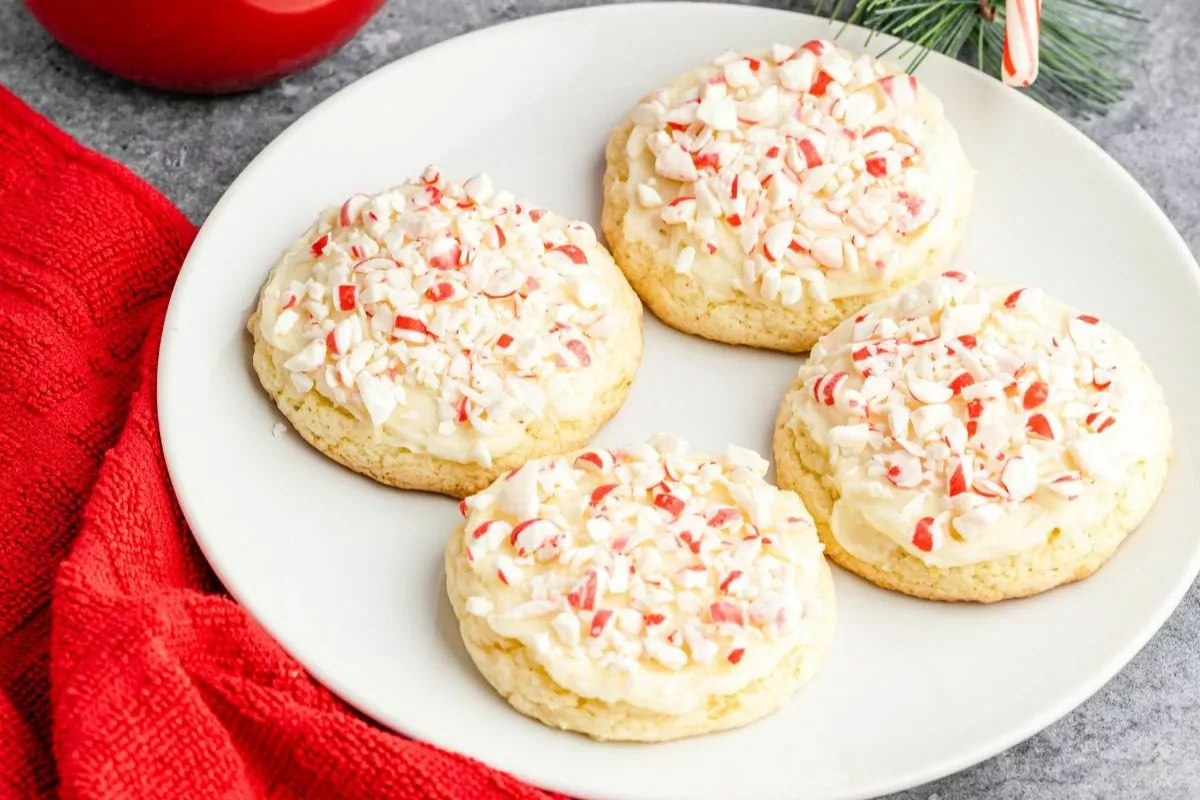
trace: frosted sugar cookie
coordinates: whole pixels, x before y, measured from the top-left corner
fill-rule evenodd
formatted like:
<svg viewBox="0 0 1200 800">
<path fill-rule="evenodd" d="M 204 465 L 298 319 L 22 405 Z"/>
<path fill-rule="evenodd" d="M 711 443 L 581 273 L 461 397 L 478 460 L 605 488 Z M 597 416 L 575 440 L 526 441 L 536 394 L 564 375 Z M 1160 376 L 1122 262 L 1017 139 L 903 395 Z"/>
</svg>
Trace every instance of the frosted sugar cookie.
<svg viewBox="0 0 1200 800">
<path fill-rule="evenodd" d="M 1162 392 L 1131 343 L 1098 318 L 1072 310 L 1034 288 L 985 283 L 961 272 L 948 272 L 862 310 L 819 342 L 782 402 L 777 421 L 775 449 L 780 485 L 798 491 L 811 511 L 832 560 L 883 587 L 931 599 L 990 601 L 1033 594 L 1086 577 L 1102 566 L 1149 511 L 1162 488 L 1169 467 L 1171 427 Z"/>
<path fill-rule="evenodd" d="M 570 221 L 493 189 L 485 174 L 459 184 L 430 167 L 420 178 L 375 196 L 357 195 L 328 210 L 282 256 L 268 278 L 249 326 L 255 342 L 253 363 L 263 385 L 300 434 L 317 449 L 350 468 L 390 485 L 462 496 L 486 487 L 495 477 L 533 457 L 575 449 L 585 444 L 624 402 L 642 355 L 641 305 L 588 224 Z"/>
<path fill-rule="evenodd" d="M 810 517 L 797 496 L 765 483 L 767 463 L 753 452 L 732 447 L 722 456 L 697 455 L 676 439 L 660 437 L 618 451 L 592 450 L 530 462 L 462 503 L 465 521 L 451 536 L 446 549 L 447 588 L 466 646 L 480 672 L 517 710 L 546 724 L 602 739 L 659 741 L 741 726 L 773 712 L 816 671 L 828 650 L 835 616 L 832 580 Z"/>
<path fill-rule="evenodd" d="M 727 54 L 646 97 L 614 131 L 608 144 L 603 229 L 618 262 L 649 309 L 674 328 L 719 341 L 789 351 L 803 351 L 849 314 L 903 286 L 944 269 L 963 236 L 973 188 L 973 172 L 938 99 L 915 79 L 867 56 L 856 56 L 821 39 L 796 48 L 780 46 L 747 55 Z"/>
</svg>

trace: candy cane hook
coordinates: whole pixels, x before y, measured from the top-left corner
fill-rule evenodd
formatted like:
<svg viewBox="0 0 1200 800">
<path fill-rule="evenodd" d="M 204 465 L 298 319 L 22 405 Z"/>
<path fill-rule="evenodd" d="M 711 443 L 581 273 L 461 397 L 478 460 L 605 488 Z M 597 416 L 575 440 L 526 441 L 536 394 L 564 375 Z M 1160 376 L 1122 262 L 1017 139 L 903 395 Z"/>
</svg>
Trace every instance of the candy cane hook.
<svg viewBox="0 0 1200 800">
<path fill-rule="evenodd" d="M 1040 30 L 1041 0 L 1006 0 L 1006 25 L 1002 64 L 1003 80 L 1007 85 L 1024 87 L 1033 83 L 1038 73 L 1038 43 Z"/>
</svg>

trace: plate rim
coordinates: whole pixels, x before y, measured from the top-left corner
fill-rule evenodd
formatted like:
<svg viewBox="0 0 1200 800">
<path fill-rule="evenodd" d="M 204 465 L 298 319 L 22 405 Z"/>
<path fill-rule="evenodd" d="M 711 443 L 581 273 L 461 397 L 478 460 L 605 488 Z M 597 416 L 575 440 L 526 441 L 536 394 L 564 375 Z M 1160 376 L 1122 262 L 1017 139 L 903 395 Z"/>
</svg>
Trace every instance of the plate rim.
<svg viewBox="0 0 1200 800">
<path fill-rule="evenodd" d="M 529 776 L 489 764 L 484 757 L 462 752 L 441 737 L 406 733 L 381 720 L 364 695 L 306 657 L 307 652 L 261 611 L 257 602 L 228 579 L 222 559 L 193 520 L 201 515 L 195 510 L 202 504 L 186 487 L 188 470 L 170 432 L 187 422 L 175 419 L 172 407 L 174 372 L 171 353 L 180 334 L 176 319 L 181 297 L 198 270 L 200 256 L 240 186 L 253 180 L 259 167 L 309 119 L 335 112 L 338 104 L 384 79 L 388 73 L 415 68 L 421 61 L 455 48 L 469 47 L 485 38 L 506 36 L 512 28 L 580 24 L 574 20 L 616 13 L 637 14 L 642 12 L 719 13 L 805 18 L 836 27 L 825 18 L 793 10 L 691 0 L 656 0 L 652 2 L 617 3 L 544 12 L 510 20 L 450 37 L 383 65 L 349 83 L 300 115 L 258 152 L 227 187 L 202 224 L 173 285 L 159 345 L 156 391 L 162 449 L 172 488 L 195 542 L 226 591 L 266 632 L 320 684 L 388 732 L 482 762 L 544 790 L 556 791 L 579 797 L 605 797 L 590 786 L 562 779 L 547 784 L 542 776 Z M 1019 725 L 987 737 L 987 743 L 867 786 L 868 791 L 833 793 L 836 800 L 859 800 L 914 788 L 974 766 L 1025 741 L 1075 710 L 1124 669 L 1166 622 L 1200 575 L 1200 548 L 1196 546 L 1178 581 L 1126 642 L 1090 672 L 1091 677 Z M 1190 266 L 1189 277 L 1200 301 L 1200 266 L 1179 231 L 1156 201 L 1122 164 L 1072 123 L 1024 94 L 1019 101 L 1034 106 L 1028 110 L 1066 131 L 1074 143 L 1109 163 L 1134 199 L 1146 206 L 1170 245 Z M 960 76 L 992 91 L 1003 88 L 994 78 L 960 61 L 938 53 L 929 54 L 937 63 L 950 63 Z M 774 794 L 766 797 L 788 800 L 793 794 Z M 893 38 L 876 34 L 875 41 L 892 42 Z M 860 26 L 850 25 L 845 30 L 864 31 Z M 839 24 L 833 39 L 845 32 Z"/>
</svg>

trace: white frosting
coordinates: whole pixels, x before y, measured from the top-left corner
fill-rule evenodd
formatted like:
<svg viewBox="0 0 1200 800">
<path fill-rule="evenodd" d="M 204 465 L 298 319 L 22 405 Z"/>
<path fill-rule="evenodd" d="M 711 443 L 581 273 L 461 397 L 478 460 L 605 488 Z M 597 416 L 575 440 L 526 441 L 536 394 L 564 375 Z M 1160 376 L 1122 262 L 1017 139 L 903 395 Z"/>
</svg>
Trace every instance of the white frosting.
<svg viewBox="0 0 1200 800">
<path fill-rule="evenodd" d="M 821 605 L 818 586 L 823 554 L 810 517 L 796 495 L 765 483 L 766 462 L 752 452 L 733 447 L 722 457 L 693 454 L 678 440 L 662 437 L 618 451 L 593 450 L 529 463 L 464 503 L 466 556 L 485 591 L 467 599 L 466 612 L 482 617 L 497 634 L 521 641 L 556 683 L 580 696 L 678 715 L 703 705 L 710 696 L 734 694 L 767 674 L 814 636 Z"/>
<path fill-rule="evenodd" d="M 373 427 L 382 440 L 408 450 L 486 466 L 521 443 L 529 422 L 546 417 L 564 420 L 586 418 L 597 394 L 616 380 L 610 342 L 624 326 L 638 324 L 614 302 L 614 288 L 623 279 L 589 226 L 517 202 L 508 192 L 495 192 L 485 174 L 461 183 L 447 181 L 431 167 L 420 178 L 375 196 L 355 195 L 340 207 L 331 207 L 280 259 L 262 292 L 259 329 L 301 392 L 316 391 Z"/>
<path fill-rule="evenodd" d="M 1044 544 L 1052 532 L 1078 537 L 1112 504 L 1098 501 L 1120 492 L 1123 478 L 1138 463 L 1170 449 L 1170 423 L 1160 390 L 1130 343 L 1095 317 L 1078 314 L 1034 289 L 984 283 L 965 273 L 949 272 L 868 308 L 820 340 L 800 374 L 805 389 L 790 394 L 791 424 L 804 427 L 817 444 L 825 449 L 840 496 L 830 521 L 833 534 L 846 551 L 868 562 L 881 563 L 896 545 L 930 565 L 944 567 L 968 565 L 1012 555 Z"/>
<path fill-rule="evenodd" d="M 936 259 L 948 259 L 956 237 L 955 223 L 968 204 L 974 175 L 937 98 L 910 77 L 865 55 L 856 57 L 826 41 L 816 39 L 796 49 L 785 47 L 748 55 L 726 54 L 713 64 L 685 75 L 635 109 L 628 146 L 629 176 L 624 188 L 631 204 L 624 220 L 626 235 L 657 249 L 659 260 L 693 276 L 709 295 L 722 299 L 740 291 L 791 307 L 810 294 L 819 301 L 874 292 Z"/>
</svg>

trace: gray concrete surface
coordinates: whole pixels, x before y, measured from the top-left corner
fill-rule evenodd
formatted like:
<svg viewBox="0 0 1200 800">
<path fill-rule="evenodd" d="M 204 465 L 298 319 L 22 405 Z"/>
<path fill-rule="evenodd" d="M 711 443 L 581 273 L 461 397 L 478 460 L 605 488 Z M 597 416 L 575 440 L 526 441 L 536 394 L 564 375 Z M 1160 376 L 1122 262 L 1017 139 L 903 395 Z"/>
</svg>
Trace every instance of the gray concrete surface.
<svg viewBox="0 0 1200 800">
<path fill-rule="evenodd" d="M 247 162 L 293 120 L 339 88 L 382 65 L 444 39 L 510 19 L 573 6 L 599 4 L 574 0 L 392 0 L 342 51 L 308 71 L 260 92 L 222 98 L 182 98 L 139 89 L 84 65 L 53 42 L 16 0 L 0 0 L 0 82 L 84 143 L 124 163 L 162 190 L 198 224 Z M 1181 800 L 1200 797 L 1200 590 L 1195 586 L 1164 627 L 1119 675 L 1077 710 L 1033 738 L 969 770 L 894 796 L 894 800 L 956 800 L 973 797 L 1000 800 Z M 1200 253 L 1200 2 L 1194 0 L 1128 0 L 1150 18 L 1147 47 L 1133 55 L 1138 91 L 1104 118 L 1073 121 L 1142 182 L 1181 232 L 1194 253 Z M 808 10 L 809 0 L 770 0 L 757 5 Z"/>
</svg>

